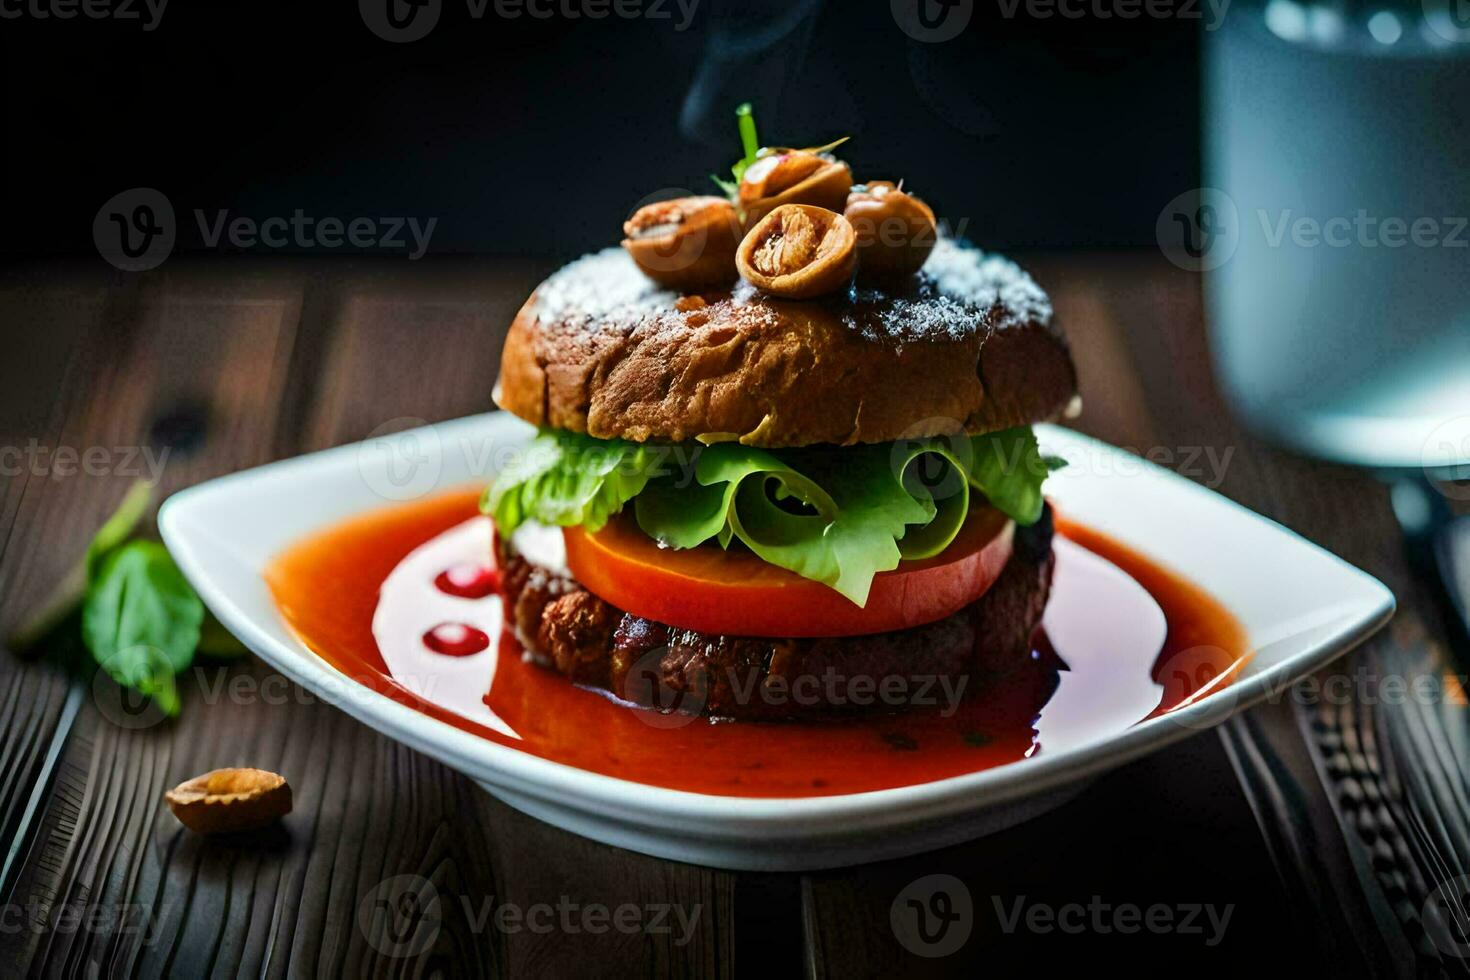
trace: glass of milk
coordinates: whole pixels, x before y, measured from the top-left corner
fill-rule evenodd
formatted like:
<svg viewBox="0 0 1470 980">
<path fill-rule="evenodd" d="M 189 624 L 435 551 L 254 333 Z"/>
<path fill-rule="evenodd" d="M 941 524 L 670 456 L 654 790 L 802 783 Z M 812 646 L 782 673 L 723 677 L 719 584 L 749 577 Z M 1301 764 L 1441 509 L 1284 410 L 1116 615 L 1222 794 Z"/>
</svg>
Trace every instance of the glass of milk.
<svg viewBox="0 0 1470 980">
<path fill-rule="evenodd" d="M 1205 44 L 1205 187 L 1188 206 L 1160 215 L 1160 234 L 1174 220 L 1192 232 L 1190 253 L 1205 274 L 1212 343 L 1228 397 L 1250 425 L 1281 442 L 1314 454 L 1372 466 L 1439 466 L 1470 462 L 1470 0 L 1381 3 L 1302 4 L 1291 0 L 1237 0 L 1207 30 Z"/>
</svg>

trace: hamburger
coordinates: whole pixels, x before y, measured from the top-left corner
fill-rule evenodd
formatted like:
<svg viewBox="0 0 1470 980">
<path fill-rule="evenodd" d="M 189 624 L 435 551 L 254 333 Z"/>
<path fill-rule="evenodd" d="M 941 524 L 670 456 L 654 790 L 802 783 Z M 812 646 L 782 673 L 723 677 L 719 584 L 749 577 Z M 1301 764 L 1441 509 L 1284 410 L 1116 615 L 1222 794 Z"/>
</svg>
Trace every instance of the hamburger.
<svg viewBox="0 0 1470 980">
<path fill-rule="evenodd" d="M 735 720 L 792 720 L 915 707 L 923 691 L 979 691 L 983 679 L 1028 661 L 1052 581 L 1051 515 L 1041 487 L 1057 461 L 1042 457 L 1030 425 L 1067 414 L 1076 404 L 1076 373 L 1046 295 L 1018 265 L 940 234 L 931 209 L 900 183 L 856 184 L 833 148 L 759 150 L 744 111 L 745 152 L 722 196 L 686 197 L 641 208 L 625 223 L 623 244 L 574 261 L 542 282 L 515 317 L 505 343 L 494 400 L 539 431 L 486 491 L 482 508 L 493 517 L 507 621 L 530 659 L 576 683 L 646 706 Z"/>
</svg>

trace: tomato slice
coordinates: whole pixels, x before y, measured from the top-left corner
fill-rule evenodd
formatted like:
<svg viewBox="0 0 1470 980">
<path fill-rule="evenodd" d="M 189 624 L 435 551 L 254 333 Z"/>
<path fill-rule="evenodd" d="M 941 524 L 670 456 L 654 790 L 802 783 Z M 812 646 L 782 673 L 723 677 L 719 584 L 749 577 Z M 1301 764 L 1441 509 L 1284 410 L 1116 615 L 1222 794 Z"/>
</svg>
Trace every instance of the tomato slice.
<svg viewBox="0 0 1470 980">
<path fill-rule="evenodd" d="M 777 637 L 855 636 L 903 629 L 936 621 L 968 605 L 988 590 L 1011 557 L 1014 523 L 992 507 L 974 509 L 950 546 L 936 557 L 902 562 L 896 569 L 875 575 L 866 605 L 861 607 L 828 586 L 767 563 L 745 550 L 723 550 L 714 542 L 684 550 L 661 548 L 627 515 L 619 515 L 594 534 L 579 527 L 563 528 L 569 570 L 585 588 L 618 608 L 650 620 L 713 634 Z"/>
</svg>

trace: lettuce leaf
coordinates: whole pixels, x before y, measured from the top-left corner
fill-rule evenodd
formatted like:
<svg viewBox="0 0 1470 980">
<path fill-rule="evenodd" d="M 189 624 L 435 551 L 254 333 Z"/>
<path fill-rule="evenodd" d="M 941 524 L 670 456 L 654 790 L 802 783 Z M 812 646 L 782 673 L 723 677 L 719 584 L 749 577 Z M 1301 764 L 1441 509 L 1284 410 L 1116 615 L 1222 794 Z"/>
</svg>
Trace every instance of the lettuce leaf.
<svg viewBox="0 0 1470 980">
<path fill-rule="evenodd" d="M 949 545 L 968 516 L 973 490 L 1020 524 L 1034 523 L 1042 513 L 1041 484 L 1056 462 L 1042 457 L 1031 429 L 1023 427 L 980 436 L 916 440 L 876 445 L 767 451 L 728 442 L 707 446 L 665 446 L 599 439 L 560 430 L 544 430 L 486 492 L 481 504 L 506 535 L 527 519 L 550 525 L 582 525 L 595 532 L 631 501 L 639 527 L 663 545 L 683 549 L 713 541 L 728 549 L 735 540 L 767 562 L 829 585 L 859 605 L 865 604 L 874 574 L 896 567 L 901 560 L 933 556 Z"/>
<path fill-rule="evenodd" d="M 1041 517 L 1044 503 L 1041 487 L 1048 473 L 1066 463 L 1055 458 L 1042 458 L 1033 430 L 1028 427 L 1017 427 L 970 439 L 973 455 L 967 470 L 970 484 L 988 499 L 989 503 L 1023 526 L 1033 524 Z"/>
<path fill-rule="evenodd" d="M 481 510 L 491 514 L 499 528 L 507 535 L 527 519 L 549 525 L 570 526 L 581 525 L 594 532 L 642 490 L 663 460 L 657 447 L 620 440 L 602 440 L 563 430 L 544 430 L 497 477 L 482 497 Z"/>
</svg>

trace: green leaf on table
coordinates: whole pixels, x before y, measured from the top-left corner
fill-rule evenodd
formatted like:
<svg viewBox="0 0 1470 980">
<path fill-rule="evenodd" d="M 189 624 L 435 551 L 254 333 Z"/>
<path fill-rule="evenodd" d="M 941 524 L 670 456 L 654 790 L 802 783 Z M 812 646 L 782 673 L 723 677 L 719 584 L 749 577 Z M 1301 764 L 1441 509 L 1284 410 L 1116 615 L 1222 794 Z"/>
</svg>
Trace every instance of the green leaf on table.
<svg viewBox="0 0 1470 980">
<path fill-rule="evenodd" d="M 103 559 L 87 592 L 82 615 L 82 637 L 98 663 L 119 683 L 156 698 L 163 709 L 176 713 L 178 701 L 171 676 L 189 667 L 199 643 L 204 611 L 202 603 L 162 545 L 153 541 L 134 540 L 114 549 Z"/>
</svg>

